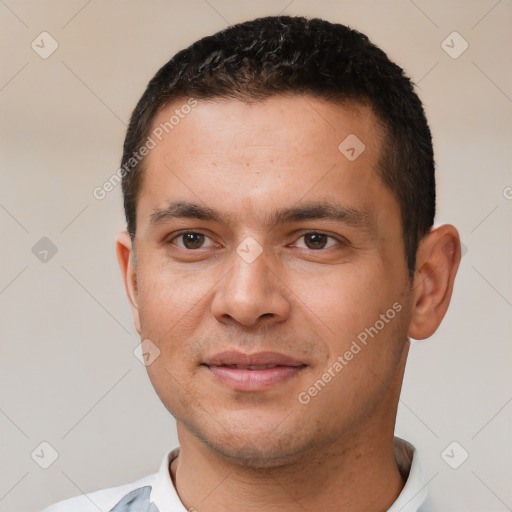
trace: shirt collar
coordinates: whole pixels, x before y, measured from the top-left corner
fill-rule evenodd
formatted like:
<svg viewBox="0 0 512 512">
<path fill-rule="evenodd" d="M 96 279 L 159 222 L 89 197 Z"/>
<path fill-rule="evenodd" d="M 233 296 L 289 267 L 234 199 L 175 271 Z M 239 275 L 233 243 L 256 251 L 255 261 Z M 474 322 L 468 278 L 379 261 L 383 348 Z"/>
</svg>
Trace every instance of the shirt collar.
<svg viewBox="0 0 512 512">
<path fill-rule="evenodd" d="M 423 477 L 421 470 L 417 452 L 412 444 L 398 437 L 394 437 L 394 449 L 398 467 L 402 475 L 406 481 L 405 485 L 400 494 L 387 512 L 420 512 L 420 508 L 426 498 L 427 492 L 427 485 Z"/>
</svg>

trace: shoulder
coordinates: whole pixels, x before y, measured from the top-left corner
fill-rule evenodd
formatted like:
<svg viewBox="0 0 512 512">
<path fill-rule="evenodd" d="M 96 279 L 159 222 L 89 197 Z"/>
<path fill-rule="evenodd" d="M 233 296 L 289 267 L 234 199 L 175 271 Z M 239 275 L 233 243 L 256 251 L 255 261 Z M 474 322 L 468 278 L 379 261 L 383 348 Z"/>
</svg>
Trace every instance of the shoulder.
<svg viewBox="0 0 512 512">
<path fill-rule="evenodd" d="M 150 494 L 157 475 L 153 474 L 142 478 L 131 483 L 95 491 L 66 499 L 46 507 L 42 512 L 121 512 L 144 510 L 149 510 L 150 498 Z M 141 507 L 143 503 L 146 503 L 146 508 Z"/>
</svg>

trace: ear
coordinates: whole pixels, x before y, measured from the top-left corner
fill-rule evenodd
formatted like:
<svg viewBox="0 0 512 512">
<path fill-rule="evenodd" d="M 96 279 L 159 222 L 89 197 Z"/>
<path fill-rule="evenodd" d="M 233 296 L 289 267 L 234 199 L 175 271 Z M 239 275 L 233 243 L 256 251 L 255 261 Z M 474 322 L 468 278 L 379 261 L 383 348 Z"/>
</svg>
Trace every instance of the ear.
<svg viewBox="0 0 512 512">
<path fill-rule="evenodd" d="M 416 264 L 413 287 L 413 303 L 412 316 L 408 334 L 413 339 L 424 339 L 430 337 L 436 330 L 440 324 L 447 310 L 452 294 L 455 276 L 461 259 L 460 237 L 456 228 L 450 225 L 444 225 L 429 231 L 421 240 L 417 251 Z"/>
<path fill-rule="evenodd" d="M 125 230 L 116 237 L 116 249 L 117 257 L 125 287 L 126 292 L 131 308 L 135 326 L 136 329 L 139 334 L 141 333 L 139 312 L 138 307 L 137 282 L 137 277 L 136 266 L 134 262 L 135 258 L 135 249 L 132 245 L 131 237 Z"/>
</svg>

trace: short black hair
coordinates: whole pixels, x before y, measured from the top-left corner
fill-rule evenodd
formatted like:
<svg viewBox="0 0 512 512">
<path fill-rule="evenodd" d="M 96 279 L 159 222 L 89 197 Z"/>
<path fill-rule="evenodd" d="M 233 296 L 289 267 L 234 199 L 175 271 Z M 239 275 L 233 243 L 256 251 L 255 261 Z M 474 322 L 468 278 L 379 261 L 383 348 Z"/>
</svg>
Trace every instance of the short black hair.
<svg viewBox="0 0 512 512">
<path fill-rule="evenodd" d="M 275 95 L 306 94 L 339 103 L 351 101 L 370 105 L 384 130 L 385 137 L 382 145 L 378 172 L 383 182 L 393 194 L 400 206 L 407 264 L 410 276 L 414 274 L 417 247 L 420 240 L 433 224 L 435 212 L 435 167 L 431 135 L 422 104 L 414 90 L 414 86 L 401 67 L 391 61 L 383 51 L 369 41 L 367 36 L 344 25 L 305 17 L 276 16 L 260 18 L 234 25 L 213 35 L 201 39 L 175 55 L 152 78 L 132 114 L 125 139 L 122 161 L 122 186 L 127 229 L 133 239 L 136 229 L 136 202 L 142 186 L 144 159 L 133 159 L 148 138 L 156 114 L 168 104 L 179 99 L 196 99 L 230 98 L 250 102 L 260 101 Z"/>
</svg>

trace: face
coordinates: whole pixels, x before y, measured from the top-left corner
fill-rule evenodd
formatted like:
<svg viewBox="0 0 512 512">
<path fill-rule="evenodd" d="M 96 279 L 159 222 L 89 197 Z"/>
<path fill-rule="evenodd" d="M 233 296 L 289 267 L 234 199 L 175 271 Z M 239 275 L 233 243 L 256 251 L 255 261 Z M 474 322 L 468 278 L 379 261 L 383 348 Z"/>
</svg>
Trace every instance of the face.
<svg viewBox="0 0 512 512">
<path fill-rule="evenodd" d="M 411 313 L 411 284 L 408 280 L 399 205 L 378 176 L 377 168 L 383 134 L 370 108 L 360 105 L 339 105 L 308 96 L 293 96 L 249 104 L 234 100 L 199 101 L 146 156 L 143 186 L 138 200 L 135 246 L 138 263 L 127 271 L 135 323 L 143 341 L 150 339 L 160 354 L 147 368 L 152 383 L 164 405 L 178 419 L 178 426 L 217 452 L 237 460 L 286 461 L 360 431 L 377 431 L 386 420 L 393 423 L 407 346 L 407 330 Z M 162 109 L 154 121 L 154 128 L 169 120 L 181 102 Z M 360 140 L 351 144 L 339 146 L 351 134 Z"/>
</svg>

